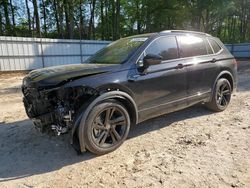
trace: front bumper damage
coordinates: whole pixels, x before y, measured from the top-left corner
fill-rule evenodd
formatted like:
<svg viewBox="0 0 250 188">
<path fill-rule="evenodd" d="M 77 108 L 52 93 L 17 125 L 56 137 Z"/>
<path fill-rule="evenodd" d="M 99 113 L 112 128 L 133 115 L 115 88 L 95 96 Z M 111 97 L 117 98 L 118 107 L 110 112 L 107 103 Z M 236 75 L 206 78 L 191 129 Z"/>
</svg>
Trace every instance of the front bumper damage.
<svg viewBox="0 0 250 188">
<path fill-rule="evenodd" d="M 35 127 L 44 133 L 55 133 L 58 135 L 66 133 L 70 131 L 74 125 L 75 120 L 78 115 L 80 110 L 82 106 L 94 96 L 99 94 L 93 89 L 88 87 L 82 86 L 71 88 L 66 88 L 62 87 L 45 90 L 40 90 L 34 87 L 30 87 L 26 85 L 23 85 L 22 90 L 24 96 L 23 100 L 26 112 L 29 118 L 33 120 Z"/>
<path fill-rule="evenodd" d="M 42 132 L 46 132 L 48 133 L 52 131 L 56 131 L 57 135 L 60 135 L 61 133 L 65 133 L 69 130 L 72 123 L 72 116 L 74 113 L 67 104 L 68 103 L 60 100 L 56 97 L 57 93 L 52 91 L 40 92 L 37 89 L 33 88 L 24 87 L 22 88 L 24 96 L 23 100 L 27 116 L 32 119 L 35 126 L 38 129 Z"/>
</svg>

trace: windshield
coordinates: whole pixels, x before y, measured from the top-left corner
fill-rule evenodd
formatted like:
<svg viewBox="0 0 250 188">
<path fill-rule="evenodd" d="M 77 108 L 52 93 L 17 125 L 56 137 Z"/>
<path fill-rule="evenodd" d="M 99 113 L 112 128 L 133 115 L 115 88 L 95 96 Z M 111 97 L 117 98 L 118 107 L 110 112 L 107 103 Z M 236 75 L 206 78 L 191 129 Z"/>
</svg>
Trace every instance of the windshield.
<svg viewBox="0 0 250 188">
<path fill-rule="evenodd" d="M 148 37 L 138 37 L 130 38 L 132 37 L 128 38 L 124 38 L 116 41 L 110 44 L 106 47 L 101 50 L 87 60 L 86 63 L 99 64 L 120 64 L 124 62 L 148 39 Z"/>
</svg>

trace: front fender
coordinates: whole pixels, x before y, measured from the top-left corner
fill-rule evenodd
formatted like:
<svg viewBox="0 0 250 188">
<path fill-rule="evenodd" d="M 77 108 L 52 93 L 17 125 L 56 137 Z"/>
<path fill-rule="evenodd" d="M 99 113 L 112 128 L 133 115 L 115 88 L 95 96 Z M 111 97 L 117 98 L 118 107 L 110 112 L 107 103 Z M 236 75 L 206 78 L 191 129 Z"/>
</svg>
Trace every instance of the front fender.
<svg viewBox="0 0 250 188">
<path fill-rule="evenodd" d="M 129 101 L 133 106 L 136 112 L 136 123 L 138 123 L 138 110 L 135 102 L 131 96 L 124 92 L 120 91 L 110 91 L 99 96 L 93 100 L 85 106 L 85 110 L 77 116 L 77 117 L 72 130 L 72 134 L 71 144 L 73 144 L 74 139 L 74 135 L 76 132 L 77 128 L 79 128 L 78 130 L 78 134 L 79 142 L 80 152 L 85 152 L 86 150 L 85 145 L 85 141 L 83 136 L 84 134 L 84 128 L 87 117 L 91 110 L 94 106 L 102 101 L 110 99 L 124 99 Z"/>
</svg>

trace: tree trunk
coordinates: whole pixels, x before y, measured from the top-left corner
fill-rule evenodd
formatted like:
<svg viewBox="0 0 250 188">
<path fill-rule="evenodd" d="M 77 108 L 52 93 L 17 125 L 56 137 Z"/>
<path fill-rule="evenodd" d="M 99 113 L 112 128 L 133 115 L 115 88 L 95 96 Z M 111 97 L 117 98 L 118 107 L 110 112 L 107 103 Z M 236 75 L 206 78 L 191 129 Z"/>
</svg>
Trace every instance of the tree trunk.
<svg viewBox="0 0 250 188">
<path fill-rule="evenodd" d="M 236 28 L 236 24 L 237 20 L 234 18 L 232 18 L 233 23 L 232 28 L 233 33 L 232 34 L 232 40 L 235 44 L 236 40 L 234 39 L 236 39 L 235 34 Z"/>
<path fill-rule="evenodd" d="M 201 12 L 197 17 L 197 31 L 202 31 L 201 28 L 201 21 L 202 17 Z"/>
<path fill-rule="evenodd" d="M 83 20 L 83 16 L 82 3 L 83 3 L 82 0 L 80 0 L 79 5 L 80 17 L 79 26 L 80 34 L 80 38 L 81 40 L 84 36 L 83 25 L 84 24 Z"/>
<path fill-rule="evenodd" d="M 141 32 L 141 23 L 140 14 L 139 3 L 140 2 L 136 1 L 136 11 L 137 25 L 137 33 L 140 34 Z"/>
<path fill-rule="evenodd" d="M 74 1 L 68 1 L 69 19 L 69 38 L 72 39 L 74 38 L 74 32 L 73 34 L 74 30 Z"/>
<path fill-rule="evenodd" d="M 101 0 L 101 2 L 99 3 L 101 3 L 100 7 L 101 11 L 101 37 L 103 41 L 104 39 L 104 13 L 103 8 L 104 10 L 104 4 L 103 0 Z"/>
<path fill-rule="evenodd" d="M 16 36 L 15 27 L 16 27 L 15 18 L 15 12 L 14 7 L 12 3 L 12 0 L 10 0 L 10 3 L 12 15 L 12 22 L 13 26 L 12 29 L 13 27 L 12 31 L 14 36 Z"/>
<path fill-rule="evenodd" d="M 105 12 L 104 10 L 105 14 L 105 28 L 104 26 L 105 30 L 105 38 L 106 40 L 110 40 L 110 25 L 108 11 L 109 13 L 109 4 L 108 0 L 105 0 Z"/>
<path fill-rule="evenodd" d="M 120 8 L 121 10 L 120 4 L 120 0 L 116 0 L 116 39 L 120 38 Z"/>
<path fill-rule="evenodd" d="M 241 8 L 240 23 L 240 34 L 241 32 L 240 42 L 244 42 L 246 39 L 247 23 L 247 10 L 248 6 L 247 3 L 249 3 L 245 0 L 242 0 L 241 4 Z"/>
<path fill-rule="evenodd" d="M 33 0 L 34 11 L 34 15 L 36 26 L 36 30 L 37 36 L 41 37 L 40 28 L 40 20 L 38 10 L 37 0 Z"/>
<path fill-rule="evenodd" d="M 59 25 L 61 33 L 61 38 L 65 38 L 65 34 L 63 25 L 64 15 L 64 9 L 63 11 L 64 7 L 62 3 L 62 2 L 57 0 L 57 9 L 59 17 Z"/>
<path fill-rule="evenodd" d="M 43 24 L 44 33 L 47 34 L 47 22 L 46 7 L 45 2 L 46 1 L 42 0 L 42 8 L 43 18 L 44 26 Z"/>
<path fill-rule="evenodd" d="M 151 31 L 151 19 L 150 10 L 150 6 L 148 6 L 148 1 L 145 2 L 147 2 L 146 13 L 146 30 L 149 34 Z"/>
<path fill-rule="evenodd" d="M 115 0 L 112 0 L 112 40 L 114 41 L 116 37 L 116 20 L 115 15 L 116 17 L 115 10 L 116 10 L 115 5 Z"/>
<path fill-rule="evenodd" d="M 28 19 L 28 25 L 29 31 L 29 35 L 31 35 L 31 21 L 30 10 L 28 4 L 28 0 L 25 0 L 26 7 Z"/>
<path fill-rule="evenodd" d="M 61 27 L 59 22 L 58 9 L 58 4 L 57 0 L 53 0 L 53 6 L 55 17 L 57 32 L 59 37 L 62 38 Z"/>
<path fill-rule="evenodd" d="M 96 4 L 96 0 L 93 0 L 93 7 L 92 16 L 93 14 L 92 19 L 93 19 L 92 24 L 93 40 L 94 39 L 95 41 L 95 12 Z"/>
<path fill-rule="evenodd" d="M 4 12 L 6 27 L 6 33 L 7 35 L 11 34 L 11 27 L 9 15 L 8 6 L 8 0 L 3 0 L 2 4 L 3 3 Z"/>
<path fill-rule="evenodd" d="M 2 18 L 2 12 L 0 10 L 0 35 L 3 35 L 3 31 Z"/>
<path fill-rule="evenodd" d="M 205 28 L 204 29 L 207 34 L 210 30 L 210 22 L 209 24 L 210 18 L 210 11 L 208 7 L 206 10 L 206 15 L 205 24 Z"/>
<path fill-rule="evenodd" d="M 32 36 L 34 36 L 35 28 L 35 18 L 36 17 L 32 16 Z"/>
<path fill-rule="evenodd" d="M 70 27 L 69 12 L 68 1 L 66 0 L 63 1 L 64 3 L 63 2 L 64 6 L 64 11 L 65 15 L 66 27 L 66 31 L 67 35 L 66 33 L 67 38 L 70 38 Z"/>
<path fill-rule="evenodd" d="M 88 34 L 88 38 L 91 39 L 92 27 L 92 0 L 91 1 L 89 4 L 89 7 L 91 12 L 89 21 Z"/>
<path fill-rule="evenodd" d="M 90 16 L 89 25 L 89 30 L 88 34 L 90 38 L 95 39 L 95 30 L 94 23 L 95 17 L 94 19 L 95 8 L 96 0 L 92 0 L 90 4 L 91 18 Z"/>
</svg>

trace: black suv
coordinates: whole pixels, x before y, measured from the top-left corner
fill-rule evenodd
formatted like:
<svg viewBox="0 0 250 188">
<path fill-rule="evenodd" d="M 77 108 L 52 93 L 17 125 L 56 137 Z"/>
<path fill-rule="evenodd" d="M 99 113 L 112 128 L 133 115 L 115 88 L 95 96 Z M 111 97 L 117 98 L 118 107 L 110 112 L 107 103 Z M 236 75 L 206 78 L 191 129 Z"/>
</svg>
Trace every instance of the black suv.
<svg viewBox="0 0 250 188">
<path fill-rule="evenodd" d="M 22 89 L 24 96 L 24 103 L 27 115 L 32 119 L 36 127 L 46 132 L 53 130 L 59 135 L 70 131 L 72 135 L 72 144 L 79 152 L 83 152 L 87 149 L 96 154 L 103 154 L 113 151 L 121 145 L 128 135 L 131 126 L 151 118 L 188 107 L 198 103 L 203 103 L 209 108 L 217 112 L 225 110 L 229 104 L 232 91 L 236 89 L 237 67 L 237 62 L 220 40 L 205 33 L 186 31 L 165 31 L 158 33 L 139 35 L 121 39 L 112 43 L 87 60 L 84 64 L 60 66 L 31 71 L 24 79 Z"/>
</svg>

